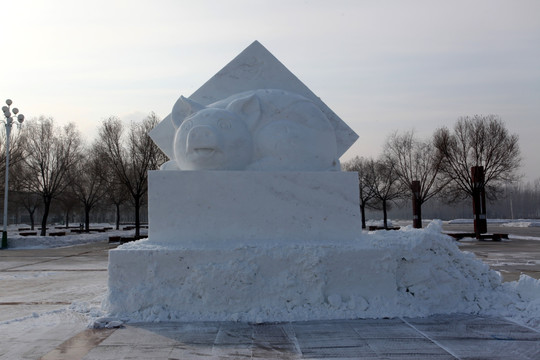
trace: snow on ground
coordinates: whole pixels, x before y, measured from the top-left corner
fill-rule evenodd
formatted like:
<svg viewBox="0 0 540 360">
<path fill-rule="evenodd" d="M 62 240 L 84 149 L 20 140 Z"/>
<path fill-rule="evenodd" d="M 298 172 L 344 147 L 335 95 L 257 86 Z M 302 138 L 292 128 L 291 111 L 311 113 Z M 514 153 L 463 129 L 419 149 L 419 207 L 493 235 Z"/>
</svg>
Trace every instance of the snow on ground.
<svg viewBox="0 0 540 360">
<path fill-rule="evenodd" d="M 507 219 L 487 219 L 487 224 L 494 224 L 507 227 L 540 227 L 540 220 L 536 219 L 511 219 L 513 220 Z M 474 220 L 472 219 L 454 219 L 446 222 L 451 225 L 462 224 L 473 224 Z"/>
<path fill-rule="evenodd" d="M 538 220 L 512 220 L 514 221 L 503 223 L 502 222 L 501 226 L 510 227 L 540 227 L 540 221 Z"/>
<path fill-rule="evenodd" d="M 371 219 L 366 221 L 366 226 L 369 227 L 371 226 L 382 227 L 384 226 L 384 221 L 382 220 L 375 220 Z M 394 225 L 392 221 L 393 220 L 387 220 L 387 226 L 389 227 L 393 227 Z"/>
<path fill-rule="evenodd" d="M 536 241 L 540 241 L 540 239 L 539 237 L 531 236 L 526 236 L 516 235 L 510 234 L 509 237 L 510 240 L 527 240 Z M 459 240 L 462 241 L 464 240 Z M 474 238 L 473 240 L 475 240 Z"/>
<path fill-rule="evenodd" d="M 114 236 L 127 237 L 134 236 L 135 230 L 110 230 L 106 232 L 93 232 L 80 234 L 78 233 L 70 233 L 68 229 L 65 236 L 21 236 L 16 228 L 29 228 L 29 226 L 21 225 L 8 227 L 8 249 L 34 249 L 55 248 L 96 242 L 107 241 L 109 237 Z M 110 227 L 110 224 L 91 224 L 91 229 Z M 141 229 L 141 235 L 145 236 L 147 233 L 147 229 Z M 56 229 L 55 232 L 60 232 L 65 231 L 62 229 Z M 39 232 L 38 230 L 33 230 Z"/>
</svg>

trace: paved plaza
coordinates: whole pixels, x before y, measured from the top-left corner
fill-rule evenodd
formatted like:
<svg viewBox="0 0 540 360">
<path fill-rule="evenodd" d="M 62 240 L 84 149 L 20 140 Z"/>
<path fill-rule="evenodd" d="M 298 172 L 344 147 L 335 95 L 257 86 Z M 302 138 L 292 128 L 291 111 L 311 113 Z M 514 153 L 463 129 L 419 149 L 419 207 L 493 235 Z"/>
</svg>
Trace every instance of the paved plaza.
<svg viewBox="0 0 540 360">
<path fill-rule="evenodd" d="M 317 321 L 270 324 L 250 324 L 227 322 L 189 323 L 133 324 L 117 330 L 87 330 L 57 348 L 42 358 L 46 360 L 59 359 L 74 359 L 76 355 L 88 360 L 145 359 L 350 359 L 538 359 L 540 352 L 540 333 L 500 319 L 466 315 L 424 317 L 423 318 Z"/>
<path fill-rule="evenodd" d="M 80 313 L 98 308 L 107 287 L 107 251 L 115 245 L 103 242 L 55 249 L 0 251 L 0 276 L 2 287 L 0 294 L 0 359 L 196 359 L 383 359 L 540 359 L 540 332 L 500 318 L 459 314 L 418 318 L 369 319 L 252 324 L 227 322 L 177 323 L 149 323 L 131 324 L 118 329 L 91 330 L 87 328 L 87 319 Z M 491 266 L 502 272 L 506 280 L 516 279 L 522 272 L 538 278 L 540 258 L 540 242 L 532 240 L 514 240 L 506 242 L 468 242 L 461 246 L 463 250 L 473 251 Z"/>
</svg>

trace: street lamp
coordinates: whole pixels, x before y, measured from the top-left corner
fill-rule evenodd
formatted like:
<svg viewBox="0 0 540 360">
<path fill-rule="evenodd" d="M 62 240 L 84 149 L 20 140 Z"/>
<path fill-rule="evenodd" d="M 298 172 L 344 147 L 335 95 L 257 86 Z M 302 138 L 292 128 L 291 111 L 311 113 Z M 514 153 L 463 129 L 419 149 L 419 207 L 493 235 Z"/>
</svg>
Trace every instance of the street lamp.
<svg viewBox="0 0 540 360">
<path fill-rule="evenodd" d="M 24 114 L 19 114 L 19 110 L 16 108 L 11 109 L 12 100 L 8 99 L 6 101 L 7 106 L 3 106 L 2 109 L 5 118 L 4 122 L 6 129 L 6 154 L 5 177 L 5 191 L 4 202 L 3 225 L 3 232 L 2 236 L 1 249 L 6 249 L 8 245 L 7 244 L 7 223 L 8 201 L 8 193 L 9 171 L 9 156 L 10 136 L 11 130 L 14 120 L 17 120 L 18 124 L 16 125 L 20 126 L 24 120 Z"/>
</svg>

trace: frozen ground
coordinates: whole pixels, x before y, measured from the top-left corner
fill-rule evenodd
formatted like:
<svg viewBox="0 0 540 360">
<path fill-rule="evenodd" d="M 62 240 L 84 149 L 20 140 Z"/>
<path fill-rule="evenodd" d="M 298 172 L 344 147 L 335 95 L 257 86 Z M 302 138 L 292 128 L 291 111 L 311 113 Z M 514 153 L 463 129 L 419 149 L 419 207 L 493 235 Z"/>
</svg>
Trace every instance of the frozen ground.
<svg viewBox="0 0 540 360">
<path fill-rule="evenodd" d="M 89 323 L 104 315 L 101 304 L 107 289 L 106 284 L 107 252 L 110 247 L 104 240 L 116 232 L 57 237 L 54 245 L 62 248 L 54 250 L 47 249 L 52 245 L 51 238 L 39 245 L 39 239 L 15 239 L 13 250 L 1 251 L 0 276 L 2 287 L 0 295 L 0 335 L 2 339 L 0 350 L 0 359 L 35 358 L 34 354 L 44 354 L 58 346 L 65 340 L 85 329 Z M 540 281 L 524 276 L 519 281 L 502 283 L 500 276 L 470 254 L 462 253 L 453 242 L 438 241 L 430 247 L 410 229 L 394 232 L 388 239 L 379 233 L 372 234 L 371 240 L 388 249 L 399 243 L 410 242 L 405 248 L 409 248 L 408 256 L 417 252 L 418 257 L 408 259 L 411 267 L 408 274 L 417 274 L 413 282 L 423 278 L 423 283 L 416 282 L 418 303 L 409 297 L 412 316 L 424 316 L 436 313 L 440 305 L 444 308 L 453 305 L 452 301 L 465 302 L 455 311 L 505 317 L 540 330 Z M 448 269 L 447 276 L 459 278 L 463 289 L 437 289 L 438 285 L 444 287 L 448 282 L 422 275 L 426 269 Z M 94 244 L 79 246 L 70 246 L 88 241 Z M 441 250 L 438 256 L 433 256 L 432 249 Z M 452 296 L 458 299 L 444 299 Z M 427 233 L 434 230 L 421 230 Z"/>
</svg>

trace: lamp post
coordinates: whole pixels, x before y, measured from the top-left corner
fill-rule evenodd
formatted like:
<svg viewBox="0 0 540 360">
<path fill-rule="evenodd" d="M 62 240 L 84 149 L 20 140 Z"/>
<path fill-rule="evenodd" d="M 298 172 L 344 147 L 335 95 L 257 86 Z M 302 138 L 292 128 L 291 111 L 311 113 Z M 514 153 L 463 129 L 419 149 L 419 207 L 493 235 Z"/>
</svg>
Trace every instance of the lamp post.
<svg viewBox="0 0 540 360">
<path fill-rule="evenodd" d="M 8 99 L 6 101 L 7 106 L 3 106 L 2 109 L 5 118 L 4 122 L 6 129 L 6 154 L 5 177 L 5 192 L 4 201 L 3 224 L 3 232 L 2 236 L 1 249 L 7 249 L 7 227 L 8 197 L 9 169 L 9 157 L 10 153 L 9 149 L 10 143 L 10 136 L 11 130 L 14 120 L 17 120 L 19 127 L 24 120 L 24 114 L 18 114 L 19 110 L 16 108 L 11 109 L 12 100 Z"/>
</svg>

